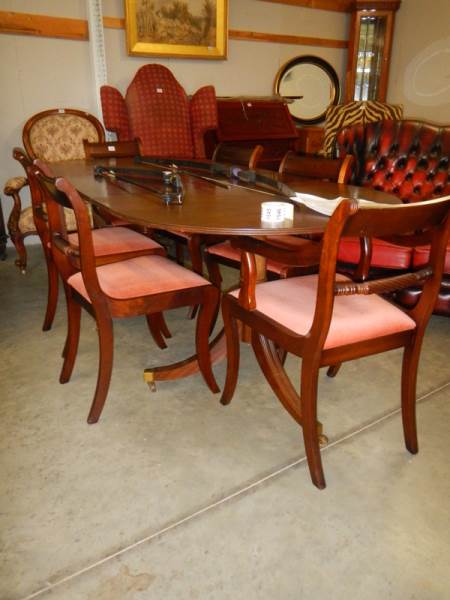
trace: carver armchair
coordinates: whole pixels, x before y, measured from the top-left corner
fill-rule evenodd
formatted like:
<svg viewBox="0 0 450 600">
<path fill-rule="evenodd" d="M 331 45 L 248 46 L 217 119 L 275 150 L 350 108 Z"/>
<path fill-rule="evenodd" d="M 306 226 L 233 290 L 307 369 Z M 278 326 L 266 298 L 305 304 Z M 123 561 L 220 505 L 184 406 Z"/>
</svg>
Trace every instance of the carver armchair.
<svg viewBox="0 0 450 600">
<path fill-rule="evenodd" d="M 337 136 L 338 151 L 341 158 L 351 154 L 356 159 L 352 183 L 395 194 L 405 203 L 420 202 L 450 194 L 450 126 L 442 126 L 415 120 L 386 120 L 344 128 Z M 422 257 L 427 254 L 427 248 L 419 247 L 403 247 L 387 243 L 380 240 L 369 240 L 362 240 L 366 247 L 366 265 L 364 277 L 370 275 L 367 269 L 411 270 L 423 263 Z M 438 314 L 450 315 L 450 245 L 445 268 L 434 312 Z M 360 241 L 356 239 L 347 239 L 342 242 L 338 259 L 345 264 L 357 264 L 360 259 Z M 416 302 L 421 290 L 416 286 L 401 293 L 402 301 L 411 306 Z"/>
<path fill-rule="evenodd" d="M 222 306 L 227 343 L 227 374 L 221 402 L 228 405 L 236 388 L 239 366 L 239 321 L 250 329 L 252 346 L 260 366 L 273 391 L 286 409 L 302 428 L 308 464 L 313 483 L 319 488 L 326 487 L 320 452 L 321 429 L 318 420 L 317 400 L 319 369 L 324 366 L 333 366 L 346 361 L 398 348 L 403 348 L 401 399 L 404 435 L 407 449 L 414 454 L 418 451 L 415 410 L 417 369 L 423 336 L 438 293 L 444 262 L 447 239 L 450 232 L 450 198 L 408 205 L 388 205 L 360 208 L 356 200 L 342 199 L 329 221 L 322 242 L 319 274 L 280 279 L 255 285 L 255 252 L 271 258 L 272 248 L 260 241 L 246 238 L 233 242 L 243 250 L 241 288 L 224 296 Z M 360 237 L 363 233 L 403 245 L 432 244 L 426 263 L 419 271 L 358 284 L 343 275 L 335 274 L 339 242 L 345 236 Z M 382 294 L 409 286 L 416 281 L 423 283 L 423 292 L 416 306 L 410 310 L 404 310 L 384 298 Z M 280 355 L 287 351 L 301 357 L 300 394 L 296 391 L 283 367 Z"/>
</svg>

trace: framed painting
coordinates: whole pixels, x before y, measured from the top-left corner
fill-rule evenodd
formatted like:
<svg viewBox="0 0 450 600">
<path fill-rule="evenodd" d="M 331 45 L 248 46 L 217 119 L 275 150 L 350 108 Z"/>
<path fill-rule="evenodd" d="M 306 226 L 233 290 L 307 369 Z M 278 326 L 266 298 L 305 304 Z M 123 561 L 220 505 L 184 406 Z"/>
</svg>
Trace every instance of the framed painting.
<svg viewBox="0 0 450 600">
<path fill-rule="evenodd" d="M 227 55 L 227 10 L 228 0 L 125 0 L 126 30 L 128 53 L 132 55 L 145 55 L 213 59 L 224 59 Z"/>
</svg>

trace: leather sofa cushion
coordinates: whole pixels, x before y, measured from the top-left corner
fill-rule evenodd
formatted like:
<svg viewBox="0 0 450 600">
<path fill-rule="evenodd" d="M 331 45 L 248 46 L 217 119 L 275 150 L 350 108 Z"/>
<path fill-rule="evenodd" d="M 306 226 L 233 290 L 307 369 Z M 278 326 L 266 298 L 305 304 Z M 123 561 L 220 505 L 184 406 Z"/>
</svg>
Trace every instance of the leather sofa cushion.
<svg viewBox="0 0 450 600">
<path fill-rule="evenodd" d="M 380 240 L 374 238 L 373 243 L 371 266 L 374 267 L 396 269 L 407 269 L 411 267 L 413 250 L 407 247 L 399 246 Z M 342 262 L 353 264 L 358 264 L 360 257 L 360 245 L 359 238 L 342 238 L 339 248 L 338 260 Z"/>
<path fill-rule="evenodd" d="M 430 248 L 429 246 L 419 246 L 414 248 L 413 255 L 413 267 L 416 269 L 420 268 L 425 265 L 428 261 Z M 444 266 L 444 274 L 450 274 L 450 241 L 447 246 L 447 250 L 446 255 Z"/>
</svg>

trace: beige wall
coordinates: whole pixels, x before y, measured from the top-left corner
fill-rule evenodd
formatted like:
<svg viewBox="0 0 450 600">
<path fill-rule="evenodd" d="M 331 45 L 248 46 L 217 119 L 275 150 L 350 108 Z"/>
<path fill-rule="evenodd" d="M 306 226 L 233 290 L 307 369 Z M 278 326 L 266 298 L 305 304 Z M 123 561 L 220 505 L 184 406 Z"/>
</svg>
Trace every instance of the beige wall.
<svg viewBox="0 0 450 600">
<path fill-rule="evenodd" d="M 450 123 L 450 0 L 402 0 L 402 5 L 397 13 L 388 92 L 388 101 L 395 103 L 400 101 L 404 106 L 404 114 L 408 117 L 417 117 L 441 123 Z"/>
</svg>

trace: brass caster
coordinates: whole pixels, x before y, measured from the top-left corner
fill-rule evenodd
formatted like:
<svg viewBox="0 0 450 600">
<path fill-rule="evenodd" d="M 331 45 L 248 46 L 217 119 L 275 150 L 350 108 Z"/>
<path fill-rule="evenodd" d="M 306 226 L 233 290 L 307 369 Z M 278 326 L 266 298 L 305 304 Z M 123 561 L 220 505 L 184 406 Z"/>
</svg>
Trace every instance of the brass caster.
<svg viewBox="0 0 450 600">
<path fill-rule="evenodd" d="M 144 380 L 148 385 L 150 389 L 151 392 L 156 392 L 156 384 L 154 378 L 154 373 L 150 370 L 145 369 L 147 370 L 144 370 Z"/>
<path fill-rule="evenodd" d="M 319 437 L 319 446 L 321 447 L 325 447 L 327 446 L 329 441 L 327 436 L 323 434 L 320 434 Z"/>
</svg>

